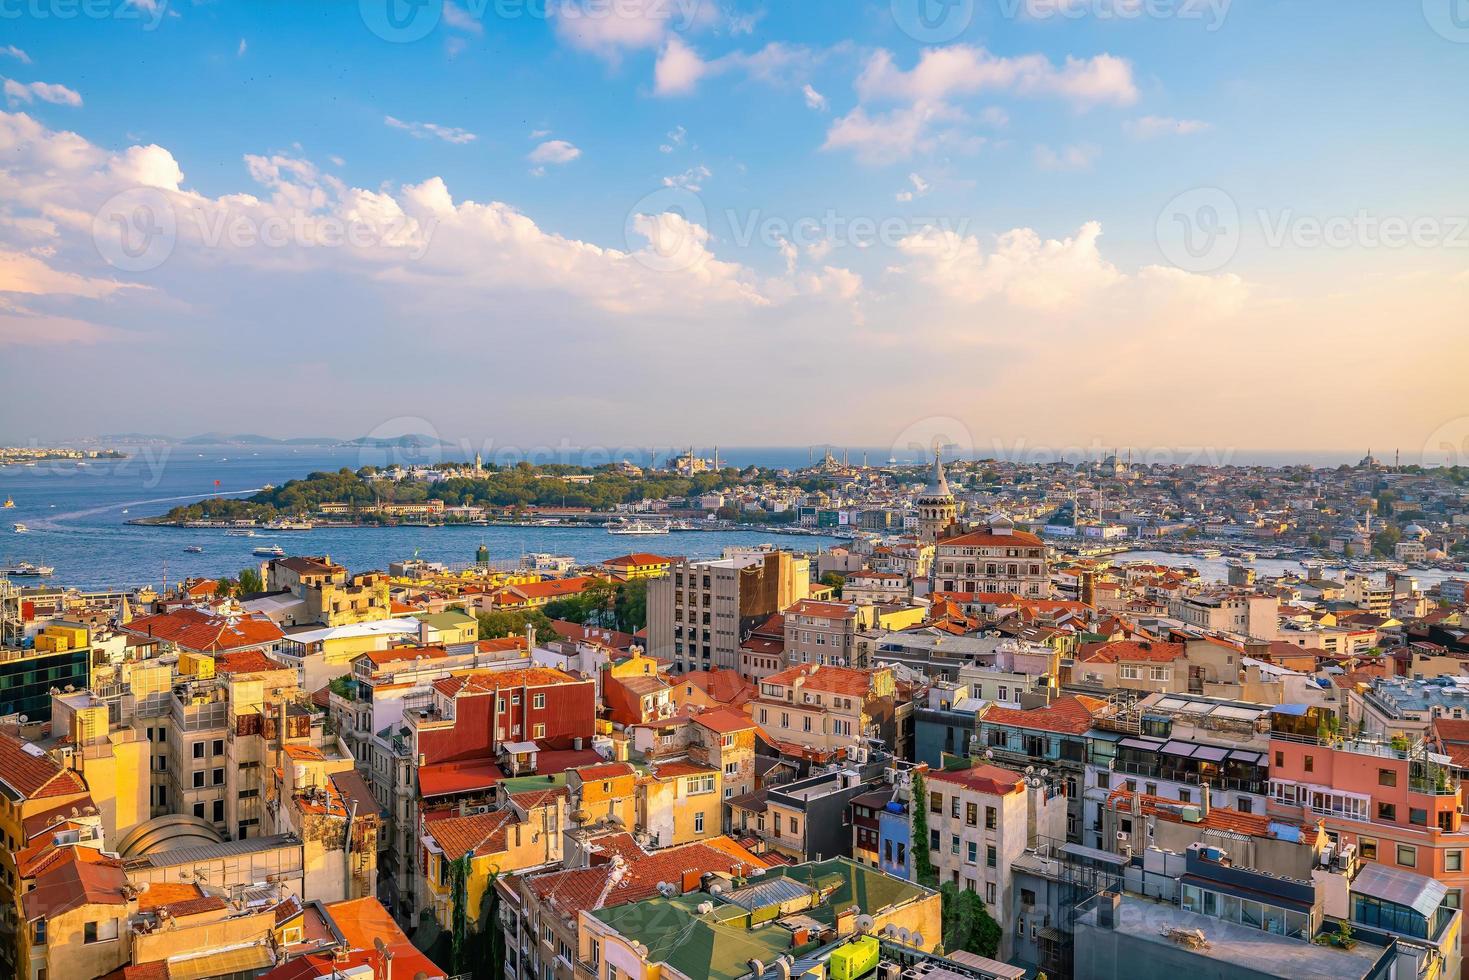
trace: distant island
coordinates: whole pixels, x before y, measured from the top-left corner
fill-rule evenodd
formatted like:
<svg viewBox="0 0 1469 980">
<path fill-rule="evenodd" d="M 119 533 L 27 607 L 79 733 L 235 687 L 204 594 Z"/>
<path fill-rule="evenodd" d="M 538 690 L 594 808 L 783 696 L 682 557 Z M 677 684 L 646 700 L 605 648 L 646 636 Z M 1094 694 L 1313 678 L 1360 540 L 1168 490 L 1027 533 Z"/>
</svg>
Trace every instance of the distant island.
<svg viewBox="0 0 1469 980">
<path fill-rule="evenodd" d="M 458 450 L 458 445 L 425 434 L 415 433 L 391 437 L 376 437 L 364 436 L 352 439 L 328 436 L 315 436 L 280 438 L 253 433 L 235 433 L 207 432 L 185 437 L 148 433 L 105 434 L 96 437 L 97 441 L 122 444 L 143 442 L 190 446 L 225 447 L 336 447 Z"/>
<path fill-rule="evenodd" d="M 36 463 L 46 461 L 84 461 L 97 459 L 120 459 L 127 458 L 127 453 L 114 449 L 88 450 L 60 447 L 0 447 L 0 465 Z"/>
<path fill-rule="evenodd" d="M 685 475 L 617 462 L 594 468 L 555 464 L 506 466 L 445 463 L 412 469 L 371 467 L 314 473 L 244 498 L 214 497 L 173 508 L 161 517 L 144 519 L 140 523 L 186 526 L 248 525 L 275 522 L 308 522 L 303 526 L 417 523 L 470 523 L 537 515 L 587 519 L 609 516 L 647 501 L 661 501 L 670 515 L 686 512 L 706 516 L 700 500 L 764 479 L 756 468 L 721 470 Z M 784 524 L 793 522 L 794 511 L 745 510 L 731 505 L 716 508 L 717 518 L 744 524 Z M 815 479 L 792 485 L 820 484 Z"/>
</svg>

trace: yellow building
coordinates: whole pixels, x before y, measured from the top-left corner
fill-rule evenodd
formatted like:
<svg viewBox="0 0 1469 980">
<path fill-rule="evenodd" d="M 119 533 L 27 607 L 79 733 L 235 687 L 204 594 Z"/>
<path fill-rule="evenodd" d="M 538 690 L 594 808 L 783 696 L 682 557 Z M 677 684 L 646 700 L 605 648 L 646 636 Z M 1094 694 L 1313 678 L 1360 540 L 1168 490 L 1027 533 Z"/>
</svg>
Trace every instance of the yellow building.
<svg viewBox="0 0 1469 980">
<path fill-rule="evenodd" d="M 637 782 L 637 828 L 653 836 L 653 847 L 666 847 L 719 836 L 722 831 L 722 772 L 718 768 L 687 760 L 676 760 L 654 764 Z"/>
<path fill-rule="evenodd" d="M 70 768 L 80 774 L 101 817 L 106 841 L 115 842 L 127 831 L 150 818 L 151 744 L 133 728 L 110 728 L 108 705 L 97 700 L 89 691 L 54 696 L 52 730 L 68 732 L 70 740 L 65 750 Z"/>
<path fill-rule="evenodd" d="M 119 859 L 106 857 L 92 847 L 68 847 L 59 860 L 22 899 L 20 921 L 24 927 L 17 930 L 21 955 L 14 976 L 28 980 L 67 980 L 103 976 L 128 962 L 128 946 L 124 932 L 128 927 L 129 905 L 128 882 Z"/>
<path fill-rule="evenodd" d="M 472 919 L 477 914 L 492 875 L 525 871 L 558 864 L 562 857 L 562 838 L 566 823 L 566 788 L 504 793 L 500 808 L 466 816 L 425 817 L 423 872 L 419 881 L 418 908 L 431 908 L 441 927 L 453 929 L 455 864 L 467 860 L 465 879 L 466 906 Z"/>
<path fill-rule="evenodd" d="M 608 559 L 602 562 L 602 567 L 611 575 L 626 580 L 644 579 L 660 576 L 667 573 L 672 565 L 673 559 L 649 553 L 632 553 Z"/>
<path fill-rule="evenodd" d="M 573 824 L 585 826 L 612 821 L 624 828 L 632 828 L 636 819 L 637 770 L 628 762 L 608 762 L 568 770 L 566 776 L 567 782 L 569 817 Z"/>
</svg>

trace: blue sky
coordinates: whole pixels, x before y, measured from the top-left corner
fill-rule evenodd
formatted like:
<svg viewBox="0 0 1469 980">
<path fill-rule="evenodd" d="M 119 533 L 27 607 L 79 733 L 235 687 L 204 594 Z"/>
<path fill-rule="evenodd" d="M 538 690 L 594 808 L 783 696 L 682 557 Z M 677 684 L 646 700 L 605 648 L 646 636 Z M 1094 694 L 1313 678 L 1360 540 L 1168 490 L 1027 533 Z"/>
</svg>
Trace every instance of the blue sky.
<svg viewBox="0 0 1469 980">
<path fill-rule="evenodd" d="M 374 33 L 390 3 L 104 3 L 72 17 L 81 0 L 9 0 L 0 12 L 0 73 L 6 79 L 0 204 L 0 382 L 15 393 L 0 412 L 0 434 L 21 441 L 120 429 L 357 433 L 425 422 L 447 436 L 584 444 L 626 441 L 877 444 L 928 419 L 964 426 L 975 441 L 1314 448 L 1431 444 L 1466 411 L 1431 365 L 1464 362 L 1469 262 L 1464 88 L 1469 79 L 1469 32 L 1444 16 L 1451 0 L 1335 4 L 1162 0 L 955 0 L 930 35 L 913 28 L 919 0 L 721 4 L 706 0 L 426 3 L 408 23 L 425 37 L 394 43 Z M 339 248 L 293 230 L 280 244 L 222 243 L 208 229 L 294 219 L 370 225 L 373 240 Z M 177 220 L 163 259 L 132 261 L 108 242 L 142 203 Z M 64 360 L 87 379 L 84 392 L 56 400 L 44 369 Z M 1383 221 L 1417 229 L 1401 248 L 1376 243 Z"/>
</svg>

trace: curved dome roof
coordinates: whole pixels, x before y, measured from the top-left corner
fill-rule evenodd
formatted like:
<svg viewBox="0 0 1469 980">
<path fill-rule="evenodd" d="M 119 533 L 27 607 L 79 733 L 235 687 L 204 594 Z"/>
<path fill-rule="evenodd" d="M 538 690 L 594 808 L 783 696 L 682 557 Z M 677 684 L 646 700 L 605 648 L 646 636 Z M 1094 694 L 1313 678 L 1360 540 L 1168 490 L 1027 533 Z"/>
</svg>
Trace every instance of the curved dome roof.
<svg viewBox="0 0 1469 980">
<path fill-rule="evenodd" d="M 125 834 L 119 842 L 118 853 L 124 857 L 136 857 L 178 848 L 222 843 L 223 835 L 209 822 L 189 814 L 164 814 L 137 825 Z"/>
</svg>

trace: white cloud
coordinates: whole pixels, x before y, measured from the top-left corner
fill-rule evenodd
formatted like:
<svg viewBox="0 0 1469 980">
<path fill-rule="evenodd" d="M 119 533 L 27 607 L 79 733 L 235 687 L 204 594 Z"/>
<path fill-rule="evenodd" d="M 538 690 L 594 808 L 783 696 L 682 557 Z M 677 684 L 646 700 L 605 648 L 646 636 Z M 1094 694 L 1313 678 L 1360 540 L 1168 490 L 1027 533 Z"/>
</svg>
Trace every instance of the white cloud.
<svg viewBox="0 0 1469 980">
<path fill-rule="evenodd" d="M 35 255 L 13 251 L 0 247 L 0 293 L 40 295 L 60 295 L 94 299 L 108 296 L 120 290 L 142 288 L 134 284 L 127 284 L 108 279 L 93 278 L 55 269 Z"/>
<path fill-rule="evenodd" d="M 237 48 L 237 57 L 243 57 L 247 51 L 247 43 L 246 39 L 242 37 L 239 40 Z"/>
<path fill-rule="evenodd" d="M 667 154 L 674 152 L 675 149 L 683 145 L 686 137 L 686 131 L 684 127 L 680 125 L 675 128 L 666 135 L 669 142 L 662 144 L 659 148 L 660 152 Z"/>
<path fill-rule="evenodd" d="M 663 42 L 675 6 L 663 0 L 622 0 L 611 4 L 594 0 L 563 0 L 549 3 L 547 8 L 559 40 L 573 47 L 616 62 L 625 51 L 656 48 Z"/>
<path fill-rule="evenodd" d="M 127 184 L 176 191 L 180 189 L 184 175 L 177 162 L 170 152 L 154 143 L 147 146 L 134 146 L 111 158 L 109 165 L 111 172 Z"/>
<path fill-rule="evenodd" d="M 677 175 L 667 176 L 662 179 L 663 187 L 678 188 L 696 193 L 701 190 L 703 182 L 713 175 L 706 166 L 698 165 Z"/>
<path fill-rule="evenodd" d="M 13 45 L 4 45 L 0 47 L 0 56 L 4 56 L 13 58 L 19 61 L 23 64 L 31 64 L 32 60 L 28 54 L 23 50 Z"/>
<path fill-rule="evenodd" d="M 1090 170 L 1101 151 L 1097 147 L 1087 144 L 1080 144 L 1062 147 L 1058 150 L 1044 144 L 1035 146 L 1034 155 L 1036 165 L 1042 170 L 1054 172 L 1077 172 Z"/>
<path fill-rule="evenodd" d="M 1131 135 L 1139 139 L 1148 139 L 1164 135 L 1191 135 L 1207 131 L 1212 127 L 1209 123 L 1197 120 L 1147 115 L 1124 123 L 1124 129 Z"/>
<path fill-rule="evenodd" d="M 828 150 L 851 150 L 866 164 L 884 164 L 906 159 L 918 152 L 927 152 L 948 141 L 961 151 L 973 151 L 983 142 L 980 138 L 963 136 L 957 130 L 941 125 L 961 121 L 962 115 L 952 108 L 941 104 L 919 104 L 871 114 L 860 105 L 831 124 L 822 148 Z"/>
<path fill-rule="evenodd" d="M 707 61 L 678 35 L 667 38 L 655 64 L 655 94 L 662 96 L 685 95 L 691 93 L 702 79 L 731 72 L 743 73 L 749 79 L 772 85 L 791 85 L 809 70 L 814 60 L 814 54 L 807 48 L 772 42 L 753 52 L 735 51 Z M 815 91 L 806 85 L 808 105 Z"/>
<path fill-rule="evenodd" d="M 558 139 L 543 142 L 536 146 L 527 157 L 532 163 L 563 165 L 576 160 L 581 154 L 581 150 L 570 142 Z"/>
<path fill-rule="evenodd" d="M 825 96 L 808 83 L 803 86 L 803 93 L 807 107 L 819 111 L 825 111 L 828 107 L 828 102 Z"/>
<path fill-rule="evenodd" d="M 482 36 L 484 32 L 483 23 L 468 10 L 451 0 L 445 0 L 442 10 L 443 21 L 448 27 L 477 36 Z"/>
<path fill-rule="evenodd" d="M 855 83 L 860 97 L 865 101 L 935 102 L 986 92 L 1011 92 L 1022 96 L 1055 97 L 1081 109 L 1097 105 L 1130 105 L 1139 98 L 1130 61 L 1107 54 L 1081 59 L 1069 56 L 1059 66 L 1044 55 L 1032 54 L 1013 57 L 997 56 L 983 48 L 964 44 L 924 50 L 912 70 L 898 69 L 890 52 L 881 49 L 871 56 Z"/>
<path fill-rule="evenodd" d="M 473 141 L 478 137 L 473 133 L 458 127 L 450 127 L 430 122 L 415 122 L 403 121 L 389 115 L 384 117 L 385 124 L 392 128 L 404 131 L 419 139 L 436 138 L 452 144 L 463 145 Z"/>
<path fill-rule="evenodd" d="M 74 107 L 81 107 L 83 98 L 75 91 L 63 85 L 41 82 L 23 83 L 7 78 L 3 82 L 4 93 L 12 106 L 22 103 L 32 103 L 38 99 L 43 102 Z"/>
<path fill-rule="evenodd" d="M 895 194 L 895 200 L 901 203 L 910 202 L 919 197 L 925 196 L 931 188 L 930 184 L 917 173 L 910 173 L 908 178 L 912 188 L 903 190 Z"/>
</svg>

